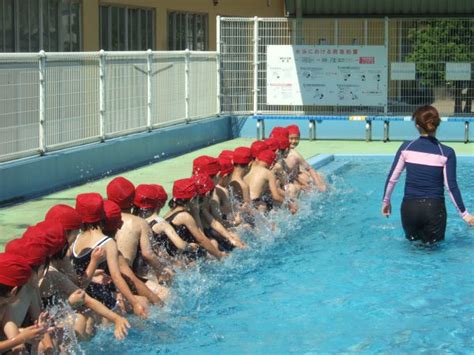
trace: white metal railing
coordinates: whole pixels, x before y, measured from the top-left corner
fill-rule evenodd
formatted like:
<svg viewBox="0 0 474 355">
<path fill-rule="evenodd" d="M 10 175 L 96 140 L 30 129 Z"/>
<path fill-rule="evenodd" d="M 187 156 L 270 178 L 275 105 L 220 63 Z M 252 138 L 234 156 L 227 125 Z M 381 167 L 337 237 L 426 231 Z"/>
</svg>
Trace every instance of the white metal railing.
<svg viewBox="0 0 474 355">
<path fill-rule="evenodd" d="M 103 141 L 109 138 L 178 123 L 182 123 L 219 114 L 218 75 L 217 53 L 189 51 L 158 52 L 150 51 L 101 52 L 33 53 L 0 53 L 0 162 L 47 152 L 53 150 L 93 142 Z"/>
</svg>

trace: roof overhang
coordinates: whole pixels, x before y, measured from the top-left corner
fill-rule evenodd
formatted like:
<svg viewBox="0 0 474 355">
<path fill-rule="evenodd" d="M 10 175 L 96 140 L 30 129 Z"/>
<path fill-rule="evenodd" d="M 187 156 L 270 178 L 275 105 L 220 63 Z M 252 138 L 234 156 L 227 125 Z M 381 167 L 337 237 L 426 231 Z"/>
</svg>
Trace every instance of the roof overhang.
<svg viewBox="0 0 474 355">
<path fill-rule="evenodd" d="M 304 17 L 386 17 L 474 17 L 474 0 L 285 0 L 287 16 L 292 17 L 296 17 L 298 12 L 298 6 L 301 6 L 299 13 Z"/>
</svg>

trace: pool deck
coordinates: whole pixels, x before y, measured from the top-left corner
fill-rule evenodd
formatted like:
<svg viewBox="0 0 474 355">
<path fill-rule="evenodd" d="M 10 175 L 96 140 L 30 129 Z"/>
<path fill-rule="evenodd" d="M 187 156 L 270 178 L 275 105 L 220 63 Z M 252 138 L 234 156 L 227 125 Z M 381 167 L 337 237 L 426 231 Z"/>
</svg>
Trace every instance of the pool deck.
<svg viewBox="0 0 474 355">
<path fill-rule="evenodd" d="M 58 203 L 67 204 L 74 206 L 76 195 L 85 192 L 98 192 L 105 196 L 106 187 L 110 180 L 115 177 L 115 175 L 64 190 L 19 204 L 0 208 L 0 250 L 3 250 L 4 243 L 13 238 L 20 236 L 27 227 L 42 220 L 45 214 L 50 207 Z M 232 150 L 239 146 L 249 146 L 254 139 L 238 138 L 191 152 L 181 156 L 159 162 L 121 174 L 130 180 L 136 185 L 143 183 L 158 183 L 164 186 L 170 195 L 173 181 L 190 176 L 193 159 L 199 155 L 205 155 L 216 156 L 224 149 Z M 320 154 L 383 154 L 394 155 L 401 142 L 379 142 L 319 140 L 321 141 L 301 141 L 299 150 L 305 158 Z M 465 155 L 474 156 L 474 143 L 465 144 L 449 142 L 448 145 L 455 149 L 457 155 Z"/>
</svg>

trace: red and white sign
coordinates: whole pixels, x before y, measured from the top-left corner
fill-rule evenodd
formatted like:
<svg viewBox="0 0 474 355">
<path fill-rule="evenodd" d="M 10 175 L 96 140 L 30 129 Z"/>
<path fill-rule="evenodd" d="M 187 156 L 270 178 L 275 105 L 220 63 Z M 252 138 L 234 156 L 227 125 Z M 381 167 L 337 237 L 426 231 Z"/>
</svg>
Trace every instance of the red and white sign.
<svg viewBox="0 0 474 355">
<path fill-rule="evenodd" d="M 359 64 L 375 64 L 375 57 L 360 57 L 359 60 Z"/>
</svg>

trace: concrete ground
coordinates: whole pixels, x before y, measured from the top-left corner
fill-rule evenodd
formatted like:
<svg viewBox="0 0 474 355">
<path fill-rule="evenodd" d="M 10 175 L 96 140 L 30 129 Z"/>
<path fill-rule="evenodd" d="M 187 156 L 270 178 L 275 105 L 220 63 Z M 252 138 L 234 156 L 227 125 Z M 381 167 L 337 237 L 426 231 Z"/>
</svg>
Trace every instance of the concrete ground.
<svg viewBox="0 0 474 355">
<path fill-rule="evenodd" d="M 0 208 L 0 250 L 3 250 L 3 246 L 8 240 L 20 236 L 28 226 L 41 221 L 50 207 L 58 203 L 74 206 L 76 194 L 87 192 L 97 192 L 105 196 L 106 186 L 115 176 L 111 176 L 35 199 L 21 204 Z M 164 186 L 170 197 L 173 180 L 190 177 L 193 159 L 199 155 L 207 155 L 216 156 L 224 149 L 232 150 L 239 146 L 249 146 L 254 139 L 239 138 L 205 148 L 174 158 L 153 164 L 121 174 L 130 180 L 136 185 L 143 183 L 158 183 Z M 394 154 L 401 142 L 390 142 L 386 143 L 380 142 L 348 141 L 301 141 L 299 148 L 304 157 L 308 158 L 318 154 Z M 459 143 L 447 143 L 454 148 L 458 155 L 469 155 L 474 156 L 474 143 L 467 144 Z"/>
</svg>

